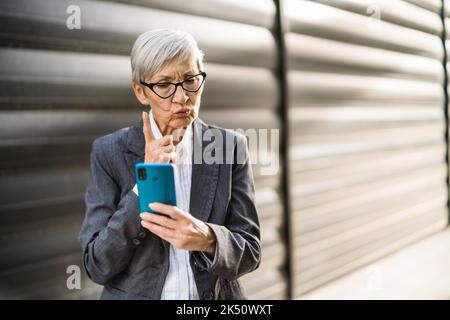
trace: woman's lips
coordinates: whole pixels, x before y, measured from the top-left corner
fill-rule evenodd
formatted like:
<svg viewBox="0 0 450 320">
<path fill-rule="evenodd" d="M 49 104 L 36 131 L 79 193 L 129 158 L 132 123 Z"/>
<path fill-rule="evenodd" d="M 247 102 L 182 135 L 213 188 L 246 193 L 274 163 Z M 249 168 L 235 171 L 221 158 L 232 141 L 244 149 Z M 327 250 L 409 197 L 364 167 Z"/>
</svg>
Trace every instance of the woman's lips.
<svg viewBox="0 0 450 320">
<path fill-rule="evenodd" d="M 173 114 L 177 117 L 184 117 L 189 115 L 191 111 L 190 109 L 183 109 L 181 110 L 176 112 Z"/>
</svg>

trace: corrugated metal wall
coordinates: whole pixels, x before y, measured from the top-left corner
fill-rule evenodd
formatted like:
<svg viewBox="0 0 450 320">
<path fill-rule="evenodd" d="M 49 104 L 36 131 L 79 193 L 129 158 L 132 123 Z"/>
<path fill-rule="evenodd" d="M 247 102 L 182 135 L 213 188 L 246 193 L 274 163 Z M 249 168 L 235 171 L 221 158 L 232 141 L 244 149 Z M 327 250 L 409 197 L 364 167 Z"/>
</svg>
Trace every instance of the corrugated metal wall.
<svg viewBox="0 0 450 320">
<path fill-rule="evenodd" d="M 141 108 L 130 90 L 129 52 L 137 35 L 154 27 L 180 28 L 192 33 L 206 53 L 206 69 L 209 75 L 202 103 L 201 116 L 205 121 L 231 128 L 280 128 L 277 48 L 274 36 L 276 11 L 272 0 L 193 0 L 187 1 L 149 0 L 97 1 L 77 0 L 2 0 L 0 6 L 0 298 L 97 298 L 100 288 L 83 276 L 82 290 L 68 290 L 66 268 L 71 264 L 81 265 L 80 250 L 76 239 L 84 213 L 83 196 L 88 177 L 90 144 L 95 138 L 139 121 Z M 439 37 L 442 31 L 441 0 L 412 0 L 408 1 L 328 0 L 318 1 L 286 0 L 284 16 L 289 24 L 285 39 L 288 57 L 290 193 L 291 205 L 293 298 L 426 235 L 441 229 L 447 224 L 444 95 L 443 47 Z M 260 269 L 242 278 L 250 298 L 288 298 L 288 280 L 284 270 L 287 254 L 283 240 L 283 210 L 280 175 L 261 175 L 260 166 L 254 166 L 257 202 L 262 225 L 263 259 Z M 69 5 L 78 5 L 81 11 L 81 30 L 69 30 L 66 26 Z"/>
<path fill-rule="evenodd" d="M 446 110 L 447 114 L 446 115 L 448 120 L 449 114 L 448 116 L 449 107 L 450 99 L 449 101 L 450 84 L 448 78 L 450 77 L 448 76 L 450 69 L 449 59 L 450 55 L 450 0 L 443 0 L 444 8 L 442 12 L 442 19 L 445 27 L 445 31 L 443 41 L 443 45 L 445 45 L 446 55 L 445 63 L 447 72 L 446 83 L 443 84 L 446 88 Z M 450 134 L 449 127 L 447 127 L 447 157 L 449 157 L 450 149 L 449 144 L 450 138 Z M 450 223 L 450 210 L 449 212 L 449 225 Z M 449 192 L 450 195 L 450 189 Z"/>
<path fill-rule="evenodd" d="M 0 2 L 1 109 L 0 124 L 1 161 L 0 194 L 1 235 L 0 252 L 0 297 L 98 297 L 98 288 L 83 277 L 83 291 L 69 291 L 66 287 L 66 267 L 71 264 L 80 265 L 80 250 L 76 239 L 84 213 L 83 195 L 88 177 L 88 158 L 91 143 L 94 138 L 139 121 L 140 109 L 130 89 L 129 52 L 138 34 L 150 29 L 164 27 L 185 29 L 193 34 L 206 54 L 206 69 L 209 75 L 200 116 L 206 121 L 234 129 L 279 127 L 276 112 L 278 97 L 276 79 L 272 71 L 276 66 L 275 41 L 271 33 L 276 9 L 271 1 L 208 1 L 206 6 L 203 1 L 66 1 L 56 0 L 22 1 L 12 0 Z M 286 298 L 285 280 L 279 270 L 285 255 L 278 230 L 281 223 L 282 209 L 278 192 L 279 176 L 261 176 L 255 167 L 258 207 L 261 217 L 264 259 L 260 269 L 244 279 L 245 288 L 251 298 Z M 81 30 L 69 30 L 66 26 L 68 5 L 78 5 L 81 10 Z"/>
<path fill-rule="evenodd" d="M 447 224 L 447 192 L 446 181 L 444 97 L 443 87 L 444 71 L 442 64 L 443 49 L 440 37 L 442 30 L 439 1 L 406 1 L 324 0 L 320 1 L 286 1 L 286 12 L 290 27 L 286 40 L 289 59 L 290 121 L 291 188 L 293 232 L 293 295 L 298 296 L 354 269 L 367 264 L 411 242 L 444 228 Z"/>
</svg>

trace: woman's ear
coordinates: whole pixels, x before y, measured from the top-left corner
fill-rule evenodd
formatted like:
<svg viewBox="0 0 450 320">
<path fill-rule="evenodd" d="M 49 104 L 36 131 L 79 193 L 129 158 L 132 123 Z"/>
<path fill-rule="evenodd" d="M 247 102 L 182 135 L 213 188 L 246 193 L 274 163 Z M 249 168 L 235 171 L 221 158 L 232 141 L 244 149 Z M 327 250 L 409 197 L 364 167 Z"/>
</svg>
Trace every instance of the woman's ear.
<svg viewBox="0 0 450 320">
<path fill-rule="evenodd" d="M 144 87 L 140 85 L 133 81 L 132 82 L 132 88 L 135 95 L 141 104 L 145 105 L 149 105 L 148 99 L 146 98 L 144 90 Z"/>
</svg>

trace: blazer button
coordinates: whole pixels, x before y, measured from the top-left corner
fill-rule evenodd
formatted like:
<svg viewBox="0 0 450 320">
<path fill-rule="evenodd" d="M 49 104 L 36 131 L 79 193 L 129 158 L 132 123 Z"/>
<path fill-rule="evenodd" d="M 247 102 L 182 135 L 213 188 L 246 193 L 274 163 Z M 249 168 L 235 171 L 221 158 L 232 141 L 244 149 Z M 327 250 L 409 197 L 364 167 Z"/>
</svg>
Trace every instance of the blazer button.
<svg viewBox="0 0 450 320">
<path fill-rule="evenodd" d="M 203 294 L 204 301 L 205 300 L 212 300 L 214 296 L 212 291 L 205 291 Z"/>
<path fill-rule="evenodd" d="M 135 238 L 134 240 L 133 238 L 133 244 L 135 245 L 139 245 L 141 243 L 139 239 Z"/>
<path fill-rule="evenodd" d="M 143 231 L 138 234 L 139 238 L 143 239 L 144 238 L 146 237 L 146 232 Z"/>
</svg>

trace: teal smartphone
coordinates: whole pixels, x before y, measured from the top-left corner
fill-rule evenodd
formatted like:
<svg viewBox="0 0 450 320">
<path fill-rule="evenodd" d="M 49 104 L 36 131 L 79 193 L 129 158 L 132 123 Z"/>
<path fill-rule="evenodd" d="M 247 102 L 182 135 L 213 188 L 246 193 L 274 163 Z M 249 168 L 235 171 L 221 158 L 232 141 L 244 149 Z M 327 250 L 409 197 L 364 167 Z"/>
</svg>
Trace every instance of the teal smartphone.
<svg viewBox="0 0 450 320">
<path fill-rule="evenodd" d="M 135 174 L 138 191 L 139 204 L 140 212 L 149 212 L 159 214 L 161 214 L 152 210 L 149 206 L 150 203 L 157 202 L 176 206 L 176 197 L 174 177 L 174 169 L 173 164 L 164 164 L 166 163 L 157 164 L 137 163 L 135 166 Z"/>
</svg>

